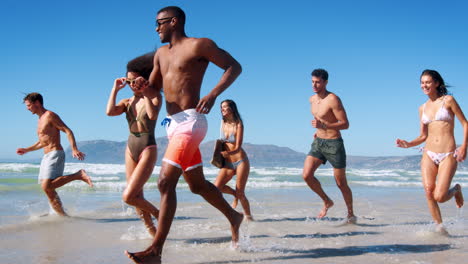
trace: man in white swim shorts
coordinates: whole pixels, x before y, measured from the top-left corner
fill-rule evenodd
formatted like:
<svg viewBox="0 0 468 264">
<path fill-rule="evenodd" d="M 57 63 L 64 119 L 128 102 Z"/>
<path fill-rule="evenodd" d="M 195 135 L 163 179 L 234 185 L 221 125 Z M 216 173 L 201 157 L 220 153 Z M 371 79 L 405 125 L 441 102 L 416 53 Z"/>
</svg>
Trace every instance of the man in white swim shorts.
<svg viewBox="0 0 468 264">
<path fill-rule="evenodd" d="M 176 195 L 176 187 L 179 179 L 182 174 L 192 192 L 200 195 L 212 205 L 224 214 L 231 224 L 232 244 L 237 245 L 240 225 L 243 219 L 243 215 L 234 210 L 226 201 L 219 190 L 204 177 L 199 145 L 205 136 L 207 129 L 207 123 L 204 115 L 208 114 L 218 96 L 233 83 L 241 71 L 241 66 L 230 54 L 219 48 L 211 39 L 187 37 L 184 30 L 185 14 L 179 7 L 171 6 L 159 10 L 156 19 L 157 29 L 161 42 L 170 44 L 160 47 L 157 51 L 154 58 L 154 68 L 149 80 L 151 89 L 155 89 L 161 97 L 160 93 L 163 87 L 164 96 L 168 117 L 162 121 L 167 127 L 169 143 L 163 159 L 158 185 L 161 195 L 161 203 L 157 231 L 152 244 L 145 251 L 134 253 L 126 252 L 127 256 L 136 263 L 158 263 L 161 259 L 161 254 L 175 214 L 177 204 Z M 206 70 L 210 62 L 224 70 L 222 77 L 215 87 L 205 97 L 200 98 L 201 84 Z"/>
<path fill-rule="evenodd" d="M 31 146 L 26 148 L 18 148 L 16 152 L 21 156 L 28 152 L 37 150 L 43 148 L 45 154 L 42 160 L 38 179 L 41 186 L 48 198 L 51 206 L 58 215 L 67 216 L 62 206 L 61 200 L 56 191 L 56 189 L 72 181 L 77 180 L 83 181 L 92 187 L 93 185 L 91 179 L 84 170 L 80 170 L 73 174 L 63 176 L 65 160 L 65 155 L 60 140 L 60 131 L 65 132 L 69 140 L 73 156 L 80 160 L 84 160 L 85 154 L 79 151 L 77 147 L 73 132 L 69 129 L 56 113 L 44 108 L 42 95 L 38 93 L 30 93 L 25 96 L 23 100 L 28 110 L 39 117 L 38 127 L 37 131 L 39 140 Z"/>
</svg>

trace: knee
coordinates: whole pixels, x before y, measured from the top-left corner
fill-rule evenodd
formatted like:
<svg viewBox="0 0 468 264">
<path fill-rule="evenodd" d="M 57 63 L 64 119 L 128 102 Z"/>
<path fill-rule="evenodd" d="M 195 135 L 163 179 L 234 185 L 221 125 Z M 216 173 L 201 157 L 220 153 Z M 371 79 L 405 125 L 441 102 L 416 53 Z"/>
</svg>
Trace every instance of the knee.
<svg viewBox="0 0 468 264">
<path fill-rule="evenodd" d="M 236 191 L 235 195 L 237 199 L 244 200 L 246 199 L 245 193 L 244 191 L 236 190 Z"/>
<path fill-rule="evenodd" d="M 339 189 L 344 189 L 348 188 L 347 182 L 345 181 L 336 181 L 336 184 Z"/>
<path fill-rule="evenodd" d="M 426 187 L 425 185 L 425 190 L 426 198 L 429 200 L 435 200 L 434 195 L 435 185 L 427 185 Z"/>
<path fill-rule="evenodd" d="M 446 201 L 447 193 L 445 193 L 435 192 L 433 195 L 433 199 L 438 202 L 441 203 Z"/>
<path fill-rule="evenodd" d="M 195 183 L 191 183 L 193 184 L 189 184 L 190 191 L 195 194 L 199 194 L 203 193 L 204 187 L 204 185 L 203 184 Z"/>
<path fill-rule="evenodd" d="M 55 192 L 54 189 L 53 189 L 48 185 L 42 185 L 42 187 L 41 185 L 42 189 L 46 195 L 50 197 L 54 195 Z"/>
<path fill-rule="evenodd" d="M 129 191 L 125 190 L 122 196 L 122 200 L 126 203 L 131 205 L 133 204 L 135 200 L 135 196 L 130 193 Z"/>
<path fill-rule="evenodd" d="M 310 179 L 315 179 L 315 177 L 313 173 L 303 173 L 303 174 L 302 176 L 305 181 L 312 180 Z"/>
<path fill-rule="evenodd" d="M 163 178 L 159 178 L 158 183 L 158 188 L 161 194 L 166 193 L 170 191 L 172 187 L 170 186 L 174 185 L 169 181 Z"/>
</svg>

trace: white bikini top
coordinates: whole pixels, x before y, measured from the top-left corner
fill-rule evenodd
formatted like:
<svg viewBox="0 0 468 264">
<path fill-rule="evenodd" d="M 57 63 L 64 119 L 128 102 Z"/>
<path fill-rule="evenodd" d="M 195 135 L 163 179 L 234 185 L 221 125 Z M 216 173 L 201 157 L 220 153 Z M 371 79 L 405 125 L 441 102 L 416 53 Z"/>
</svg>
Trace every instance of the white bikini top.
<svg viewBox="0 0 468 264">
<path fill-rule="evenodd" d="M 235 135 L 235 131 L 233 131 L 233 133 L 228 136 L 224 133 L 223 126 L 224 121 L 221 121 L 220 132 L 220 139 L 224 141 L 225 142 L 231 143 L 235 143 L 236 141 Z"/>
<path fill-rule="evenodd" d="M 449 111 L 444 107 L 445 103 L 445 98 L 444 96 L 441 107 L 438 110 L 435 115 L 435 117 L 433 120 L 429 119 L 425 113 L 425 110 L 426 102 L 423 106 L 423 111 L 421 119 L 422 123 L 426 125 L 434 121 L 445 121 L 447 122 L 452 120 L 453 118 Z"/>
</svg>

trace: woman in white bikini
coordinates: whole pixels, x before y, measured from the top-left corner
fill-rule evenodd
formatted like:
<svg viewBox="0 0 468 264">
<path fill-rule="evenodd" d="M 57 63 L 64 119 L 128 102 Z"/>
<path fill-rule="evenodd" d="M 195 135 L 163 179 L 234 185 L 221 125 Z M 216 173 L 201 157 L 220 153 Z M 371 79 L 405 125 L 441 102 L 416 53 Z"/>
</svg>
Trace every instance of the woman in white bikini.
<svg viewBox="0 0 468 264">
<path fill-rule="evenodd" d="M 156 162 L 157 154 L 157 148 L 154 131 L 160 107 L 160 103 L 158 99 L 148 87 L 148 80 L 153 67 L 154 52 L 137 57 L 127 64 L 127 73 L 126 77 L 117 78 L 110 94 L 106 111 L 107 115 L 112 116 L 117 116 L 125 113 L 129 128 L 129 135 L 125 157 L 127 185 L 123 194 L 123 200 L 128 204 L 134 206 L 138 215 L 142 219 L 151 235 L 154 236 L 156 232 L 156 228 L 152 220 L 152 216 L 158 218 L 159 214 L 159 210 L 151 203 L 145 199 L 143 191 L 144 184 L 148 181 L 153 171 Z M 130 98 L 124 99 L 116 104 L 116 98 L 119 91 L 124 88 L 128 84 L 135 95 Z"/>
<path fill-rule="evenodd" d="M 253 218 L 251 214 L 249 201 L 245 195 L 245 189 L 250 170 L 250 164 L 246 153 L 243 149 L 242 146 L 244 130 L 244 126 L 236 105 L 234 101 L 230 100 L 224 100 L 221 104 L 221 110 L 222 118 L 220 132 L 220 138 L 223 142 L 223 150 L 221 153 L 225 159 L 225 166 L 221 168 L 214 184 L 223 193 L 234 195 L 234 201 L 231 207 L 236 208 L 239 200 L 244 210 L 246 219 L 253 220 Z M 226 185 L 233 177 L 235 175 L 237 175 L 235 190 Z"/>
<path fill-rule="evenodd" d="M 468 142 L 468 123 L 460 107 L 454 97 L 447 94 L 447 89 L 443 79 L 437 71 L 431 70 L 424 70 L 421 75 L 420 81 L 422 90 L 429 98 L 419 109 L 421 123 L 420 135 L 415 139 L 409 142 L 399 139 L 395 140 L 398 147 L 407 148 L 419 145 L 425 141 L 425 145 L 421 161 L 421 169 L 422 179 L 430 212 L 437 225 L 437 231 L 446 234 L 447 232 L 442 224 L 442 218 L 438 204 L 445 202 L 455 196 L 455 201 L 458 208 L 462 207 L 464 202 L 460 184 L 456 184 L 454 187 L 450 188 L 451 182 L 454 176 L 457 166 L 457 162 L 465 161 Z M 463 140 L 462 144 L 458 149 L 455 142 L 454 131 L 454 117 L 457 117 L 463 128 Z"/>
</svg>

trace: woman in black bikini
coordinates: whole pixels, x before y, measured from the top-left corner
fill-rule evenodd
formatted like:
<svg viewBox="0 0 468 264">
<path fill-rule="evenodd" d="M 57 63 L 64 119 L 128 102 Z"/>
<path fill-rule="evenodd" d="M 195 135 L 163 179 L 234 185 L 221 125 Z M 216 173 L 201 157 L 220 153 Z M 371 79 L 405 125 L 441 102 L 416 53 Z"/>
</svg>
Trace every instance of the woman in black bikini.
<svg viewBox="0 0 468 264">
<path fill-rule="evenodd" d="M 159 210 L 152 204 L 144 198 L 143 191 L 144 184 L 147 182 L 151 175 L 155 165 L 157 157 L 157 149 L 154 132 L 156 121 L 160 108 L 160 101 L 148 87 L 148 80 L 152 70 L 154 53 L 149 53 L 131 60 L 127 65 L 127 77 L 124 77 L 116 79 L 108 101 L 106 114 L 110 116 L 116 116 L 125 113 L 128 122 L 130 133 L 128 140 L 125 157 L 127 185 L 123 194 L 123 201 L 130 205 L 135 206 L 137 214 L 142 218 L 150 234 L 154 236 L 156 232 L 156 228 L 153 222 L 152 217 L 158 218 Z M 124 88 L 128 83 L 134 94 L 131 98 L 123 99 L 116 105 L 117 92 Z"/>
<path fill-rule="evenodd" d="M 222 122 L 221 120 L 220 139 L 224 142 L 223 147 L 224 151 L 221 152 L 226 162 L 225 166 L 221 168 L 214 184 L 221 192 L 233 195 L 234 197 L 233 208 L 237 207 L 238 200 L 240 200 L 242 206 L 247 220 L 254 220 L 251 214 L 249 201 L 245 195 L 245 189 L 250 170 L 250 164 L 246 153 L 242 147 L 244 128 L 243 123 L 234 101 L 230 100 L 224 100 L 221 104 Z M 233 177 L 235 175 L 237 175 L 236 186 L 235 190 L 226 185 Z"/>
</svg>

